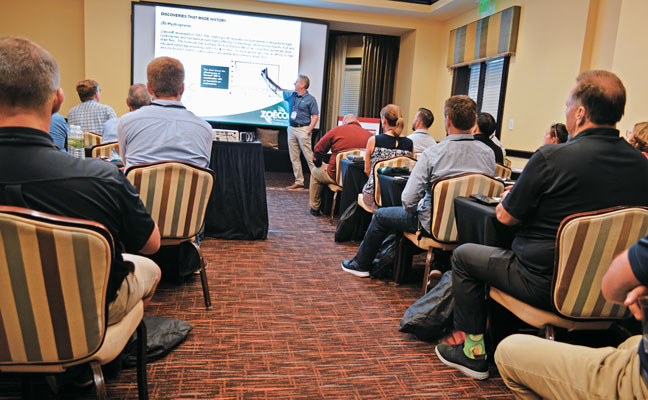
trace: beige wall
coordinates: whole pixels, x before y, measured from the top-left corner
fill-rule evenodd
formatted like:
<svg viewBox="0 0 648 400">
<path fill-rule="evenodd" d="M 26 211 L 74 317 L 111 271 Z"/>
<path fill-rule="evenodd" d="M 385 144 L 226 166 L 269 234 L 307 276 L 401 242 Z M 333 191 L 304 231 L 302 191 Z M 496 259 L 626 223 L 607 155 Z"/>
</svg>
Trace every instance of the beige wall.
<svg viewBox="0 0 648 400">
<path fill-rule="evenodd" d="M 0 8 L 0 35 L 10 35 L 26 37 L 36 42 L 49 51 L 58 60 L 61 77 L 61 85 L 65 94 L 65 100 L 62 107 L 61 113 L 67 116 L 67 110 L 80 102 L 75 89 L 76 83 L 85 78 L 84 49 L 84 16 L 83 0 L 32 0 L 14 1 L 4 0 Z"/>
</svg>

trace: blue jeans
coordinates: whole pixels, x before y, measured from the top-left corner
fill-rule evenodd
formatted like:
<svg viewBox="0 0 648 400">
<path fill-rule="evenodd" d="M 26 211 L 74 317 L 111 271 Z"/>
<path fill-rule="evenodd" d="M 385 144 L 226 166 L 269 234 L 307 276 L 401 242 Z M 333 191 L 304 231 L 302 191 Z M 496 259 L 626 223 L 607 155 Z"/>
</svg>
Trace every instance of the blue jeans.
<svg viewBox="0 0 648 400">
<path fill-rule="evenodd" d="M 407 212 L 402 206 L 380 208 L 375 212 L 367 231 L 354 258 L 360 267 L 370 270 L 373 259 L 374 259 L 383 241 L 390 233 L 403 232 L 416 233 L 418 226 L 418 218 L 416 214 Z"/>
</svg>

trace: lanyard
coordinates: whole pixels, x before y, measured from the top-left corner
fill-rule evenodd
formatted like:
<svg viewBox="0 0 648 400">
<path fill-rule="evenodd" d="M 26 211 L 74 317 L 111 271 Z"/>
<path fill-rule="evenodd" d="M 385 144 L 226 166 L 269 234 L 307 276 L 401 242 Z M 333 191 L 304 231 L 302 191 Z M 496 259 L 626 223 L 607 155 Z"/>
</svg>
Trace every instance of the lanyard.
<svg viewBox="0 0 648 400">
<path fill-rule="evenodd" d="M 186 107 L 182 105 L 173 104 L 169 104 L 165 105 L 152 102 L 151 105 L 156 106 L 168 108 L 175 108 L 182 109 L 186 109 Z"/>
</svg>

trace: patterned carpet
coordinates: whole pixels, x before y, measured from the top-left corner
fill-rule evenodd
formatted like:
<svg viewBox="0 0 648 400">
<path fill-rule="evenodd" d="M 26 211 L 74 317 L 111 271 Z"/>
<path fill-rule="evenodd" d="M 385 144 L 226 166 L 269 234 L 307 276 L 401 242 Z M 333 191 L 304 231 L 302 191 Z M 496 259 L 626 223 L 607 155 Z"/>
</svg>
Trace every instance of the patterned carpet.
<svg viewBox="0 0 648 400">
<path fill-rule="evenodd" d="M 478 382 L 442 365 L 435 356 L 433 345 L 419 341 L 413 336 L 398 332 L 398 324 L 404 312 L 420 295 L 419 282 L 398 286 L 378 280 L 357 278 L 341 271 L 340 262 L 354 254 L 359 243 L 335 243 L 333 239 L 334 225 L 330 225 L 327 218 L 311 217 L 308 212 L 308 194 L 307 190 L 289 191 L 283 188 L 292 182 L 290 174 L 268 173 L 268 200 L 270 231 L 266 241 L 233 241 L 206 239 L 201 245 L 209 263 L 208 272 L 213 304 L 212 309 L 205 311 L 199 278 L 179 287 L 167 284 L 159 288 L 146 314 L 177 318 L 196 326 L 185 342 L 164 358 L 149 365 L 148 370 L 150 399 L 390 399 L 423 398 L 463 399 L 512 397 L 492 364 L 490 380 Z M 115 399 L 138 398 L 134 369 L 127 369 L 107 382 L 108 396 Z M 20 384 L 14 377 L 0 376 L 0 399 L 20 398 Z M 66 391 L 57 398 L 94 399 L 92 390 Z M 55 398 L 45 384 L 36 381 L 37 398 Z"/>
</svg>

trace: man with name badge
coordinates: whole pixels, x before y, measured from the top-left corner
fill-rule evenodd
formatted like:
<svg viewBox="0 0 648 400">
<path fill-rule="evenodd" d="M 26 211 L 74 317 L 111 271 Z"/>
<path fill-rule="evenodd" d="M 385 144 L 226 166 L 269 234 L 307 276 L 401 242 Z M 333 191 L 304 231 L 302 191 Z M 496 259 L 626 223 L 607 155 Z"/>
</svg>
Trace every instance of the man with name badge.
<svg viewBox="0 0 648 400">
<path fill-rule="evenodd" d="M 303 152 L 310 171 L 314 168 L 311 141 L 311 133 L 318 121 L 319 117 L 318 105 L 316 100 L 307 90 L 310 84 L 309 78 L 305 75 L 299 75 L 294 84 L 295 91 L 282 89 L 273 81 L 267 76 L 267 68 L 260 73 L 270 88 L 276 93 L 281 89 L 284 99 L 289 102 L 290 124 L 288 128 L 288 141 L 289 153 L 295 178 L 294 184 L 287 188 L 293 190 L 304 187 L 304 179 L 300 157 L 300 152 Z"/>
</svg>

